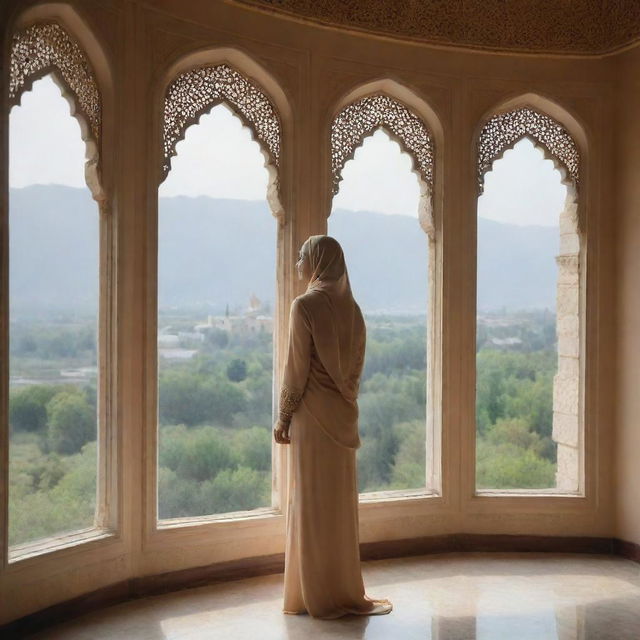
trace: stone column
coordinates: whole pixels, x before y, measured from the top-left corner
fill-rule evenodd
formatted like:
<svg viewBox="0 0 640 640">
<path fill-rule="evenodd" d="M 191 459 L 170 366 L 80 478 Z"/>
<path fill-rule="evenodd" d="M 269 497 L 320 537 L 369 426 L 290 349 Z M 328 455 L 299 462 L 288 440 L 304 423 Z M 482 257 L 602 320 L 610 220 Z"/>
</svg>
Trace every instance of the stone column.
<svg viewBox="0 0 640 640">
<path fill-rule="evenodd" d="M 557 445 L 557 458 L 556 489 L 566 492 L 577 491 L 579 487 L 580 461 L 580 257 L 580 243 L 577 220 L 577 205 L 573 201 L 566 205 L 560 216 L 560 254 L 555 258 L 558 266 L 556 326 L 557 339 L 558 367 L 553 386 L 553 425 L 552 436 Z M 566 200 L 572 199 L 570 194 Z"/>
</svg>

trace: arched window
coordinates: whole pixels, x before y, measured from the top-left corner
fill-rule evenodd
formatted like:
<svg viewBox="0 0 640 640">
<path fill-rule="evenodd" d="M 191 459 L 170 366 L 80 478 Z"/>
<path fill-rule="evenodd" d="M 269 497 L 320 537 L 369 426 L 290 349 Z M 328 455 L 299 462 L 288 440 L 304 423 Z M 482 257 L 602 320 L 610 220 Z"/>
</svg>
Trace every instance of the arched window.
<svg viewBox="0 0 640 640">
<path fill-rule="evenodd" d="M 581 485 L 581 312 L 581 255 L 577 208 L 579 180 L 579 151 L 572 137 L 560 123 L 533 108 L 523 107 L 495 115 L 487 121 L 480 134 L 478 153 L 478 180 L 480 195 L 478 204 L 477 363 L 476 381 L 477 419 L 476 479 L 478 490 L 528 490 L 576 493 Z"/>
<path fill-rule="evenodd" d="M 196 67 L 178 75 L 169 85 L 164 100 L 164 153 L 159 192 L 158 251 L 158 516 L 160 520 L 209 516 L 271 508 L 272 410 L 275 298 L 276 220 L 279 211 L 277 174 L 280 152 L 280 122 L 274 107 L 261 89 L 227 64 Z"/>
<path fill-rule="evenodd" d="M 37 23 L 14 34 L 11 45 L 9 99 L 12 109 L 10 114 L 9 299 L 10 342 L 9 379 L 10 466 L 9 471 L 9 553 L 11 561 L 51 547 L 56 536 L 103 525 L 96 514 L 104 511 L 96 501 L 99 472 L 97 442 L 102 432 L 99 408 L 102 391 L 99 320 L 101 301 L 100 272 L 100 210 L 92 199 L 102 202 L 104 198 L 100 182 L 101 97 L 91 64 L 77 41 L 56 22 Z"/>
<path fill-rule="evenodd" d="M 361 446 L 358 456 L 360 492 L 374 496 L 383 490 L 423 494 L 435 490 L 438 481 L 434 463 L 434 408 L 432 404 L 435 311 L 432 305 L 435 273 L 435 237 L 431 203 L 433 184 L 434 152 L 432 136 L 424 121 L 402 102 L 382 93 L 376 93 L 356 100 L 341 110 L 333 120 L 331 133 L 332 184 L 335 197 L 328 232 L 341 242 L 344 249 L 354 296 L 362 308 L 367 325 L 367 345 L 359 398 Z"/>
</svg>

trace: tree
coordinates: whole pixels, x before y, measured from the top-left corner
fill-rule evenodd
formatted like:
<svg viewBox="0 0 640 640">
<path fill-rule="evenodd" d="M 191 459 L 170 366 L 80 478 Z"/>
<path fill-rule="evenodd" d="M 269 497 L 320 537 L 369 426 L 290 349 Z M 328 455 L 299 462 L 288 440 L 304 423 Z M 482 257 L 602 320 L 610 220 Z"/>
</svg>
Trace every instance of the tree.
<svg viewBox="0 0 640 640">
<path fill-rule="evenodd" d="M 215 427 L 203 427 L 192 433 L 185 439 L 181 457 L 176 468 L 177 474 L 181 477 L 199 482 L 214 478 L 224 469 L 234 466 L 232 454 L 229 444 Z"/>
<path fill-rule="evenodd" d="M 247 365 L 245 360 L 239 359 L 233 359 L 229 364 L 226 369 L 227 377 L 233 382 L 241 382 L 246 379 L 247 375 Z"/>
<path fill-rule="evenodd" d="M 85 443 L 96 439 L 96 416 L 94 411 L 81 394 L 74 392 L 62 392 L 55 395 L 47 405 L 49 439 L 52 449 L 58 453 L 68 455 L 78 452 Z"/>
<path fill-rule="evenodd" d="M 175 371 L 170 371 L 161 375 L 160 380 L 159 407 L 161 424 L 184 424 L 192 426 L 204 423 L 230 425 L 233 414 L 246 410 L 246 397 L 244 391 L 236 385 L 220 378 L 204 378 L 191 372 Z"/>
<path fill-rule="evenodd" d="M 17 431 L 40 431 L 45 427 L 47 418 L 46 406 L 50 399 L 55 395 L 57 391 L 56 387 L 49 385 L 34 385 L 11 393 L 9 405 L 9 421 L 12 428 Z"/>
<path fill-rule="evenodd" d="M 244 467 L 240 467 L 235 470 L 228 469 L 219 473 L 214 480 L 203 483 L 202 488 L 203 509 L 205 513 L 211 514 L 253 509 L 267 504 L 270 481 L 268 474 L 261 474 L 255 470 Z"/>
<path fill-rule="evenodd" d="M 11 394 L 9 405 L 9 421 L 12 429 L 16 431 L 39 431 L 46 425 L 46 408 L 29 394 L 22 392 Z M 23 390 L 28 392 L 28 389 Z"/>
<path fill-rule="evenodd" d="M 239 431 L 235 439 L 235 443 L 237 448 L 240 461 L 240 465 L 256 470 L 263 471 L 268 471 L 271 467 L 271 431 L 258 427 L 254 427 Z"/>
</svg>

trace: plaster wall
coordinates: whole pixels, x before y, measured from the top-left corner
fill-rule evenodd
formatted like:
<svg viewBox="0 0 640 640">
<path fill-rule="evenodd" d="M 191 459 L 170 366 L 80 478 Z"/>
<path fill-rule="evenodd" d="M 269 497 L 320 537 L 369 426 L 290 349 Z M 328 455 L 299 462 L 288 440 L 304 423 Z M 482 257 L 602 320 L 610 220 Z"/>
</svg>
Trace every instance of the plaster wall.
<svg viewBox="0 0 640 640">
<path fill-rule="evenodd" d="M 618 293 L 616 309 L 617 331 L 617 361 L 618 369 L 616 395 L 617 424 L 615 448 L 616 534 L 619 538 L 640 544 L 640 467 L 638 460 L 640 449 L 640 395 L 638 391 L 640 383 L 640 289 L 639 285 L 640 263 L 640 150 L 637 145 L 640 138 L 640 123 L 637 118 L 640 107 L 640 53 L 637 49 L 622 55 L 618 77 L 616 131 L 617 135 L 616 172 L 617 180 L 617 279 Z"/>
<path fill-rule="evenodd" d="M 614 536 L 613 450 L 614 416 L 614 223 L 612 208 L 614 146 L 612 136 L 616 59 L 511 55 L 471 52 L 405 43 L 308 25 L 222 2 L 157 0 L 73 0 L 68 3 L 93 32 L 113 75 L 111 108 L 116 125 L 103 143 L 103 153 L 111 158 L 106 183 L 113 219 L 117 316 L 115 414 L 118 466 L 111 536 L 12 564 L 4 557 L 0 566 L 0 623 L 120 580 L 284 551 L 283 513 L 239 521 L 211 522 L 197 526 L 157 529 L 155 519 L 155 290 L 157 187 L 160 162 L 160 101 L 165 85 L 186 59 L 220 59 L 219 48 L 237 50 L 257 63 L 253 75 L 277 104 L 283 120 L 283 156 L 280 171 L 283 222 L 279 229 L 277 354 L 283 355 L 289 302 L 300 290 L 292 271 L 298 247 L 309 234 L 324 232 L 332 198 L 328 138 L 329 125 L 345 96 L 364 84 L 388 78 L 398 83 L 431 106 L 437 127 L 434 202 L 441 299 L 442 496 L 361 504 L 361 542 L 461 533 L 492 533 L 558 536 Z M 527 93 L 550 101 L 580 129 L 583 180 L 578 211 L 587 245 L 587 374 L 585 382 L 585 497 L 491 497 L 474 495 L 475 375 L 476 136 L 484 118 L 501 105 Z M 10 0 L 0 8 L 3 59 L 0 93 L 6 106 L 9 36 L 21 12 L 35 3 Z M 7 109 L 0 114 L 0 232 L 6 243 Z M 640 512 L 629 493 L 621 492 L 630 515 L 618 518 L 619 532 L 640 540 Z M 631 306 L 621 305 L 620 328 L 634 345 L 633 327 L 640 323 L 640 298 Z M 635 473 L 630 445 L 640 437 L 629 427 L 618 444 L 630 477 Z M 629 383 L 624 424 L 636 426 L 640 408 Z M 631 219 L 632 190 L 630 185 L 628 231 L 640 242 L 640 226 Z M 633 351 L 628 348 L 623 371 L 633 372 Z M 638 260 L 629 244 L 626 266 Z M 284 470 L 286 451 L 281 446 L 276 453 Z M 281 473 L 275 483 L 282 490 L 287 479 Z M 640 84 L 633 95 L 640 103 Z M 632 140 L 624 147 L 633 155 Z"/>
</svg>

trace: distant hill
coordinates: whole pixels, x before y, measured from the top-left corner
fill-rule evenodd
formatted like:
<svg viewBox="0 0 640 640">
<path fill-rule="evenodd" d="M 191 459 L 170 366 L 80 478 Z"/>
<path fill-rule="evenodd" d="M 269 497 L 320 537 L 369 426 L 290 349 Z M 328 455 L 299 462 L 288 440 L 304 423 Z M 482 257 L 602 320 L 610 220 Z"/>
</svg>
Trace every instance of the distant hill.
<svg viewBox="0 0 640 640">
<path fill-rule="evenodd" d="M 229 304 L 231 308 L 244 309 L 252 292 L 264 301 L 273 301 L 275 264 L 276 222 L 264 202 L 181 197 L 171 197 L 160 201 L 159 241 L 160 263 L 160 303 L 161 307 L 206 306 L 217 312 Z M 67 187 L 40 185 L 10 190 L 11 217 L 11 279 L 12 301 L 16 309 L 38 306 L 60 309 L 95 304 L 97 273 L 97 207 L 86 190 Z M 338 210 L 329 218 L 329 232 L 343 244 L 354 294 L 365 311 L 421 311 L 426 297 L 427 240 L 416 219 L 410 217 Z M 558 247 L 558 229 L 533 226 L 523 227 L 479 219 L 479 308 L 485 310 L 504 307 L 514 309 L 555 307 L 555 260 Z"/>
</svg>

